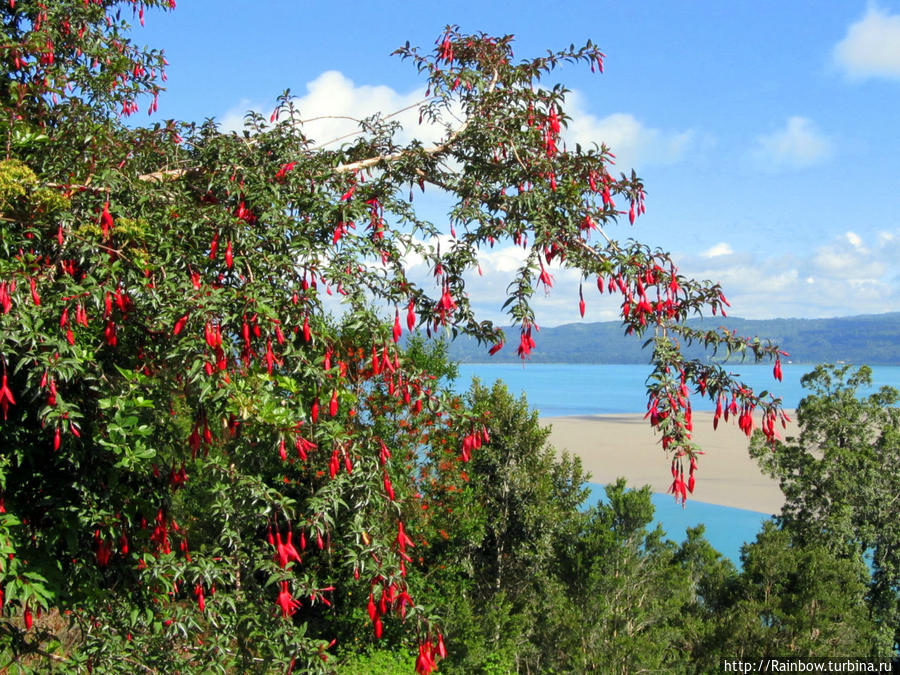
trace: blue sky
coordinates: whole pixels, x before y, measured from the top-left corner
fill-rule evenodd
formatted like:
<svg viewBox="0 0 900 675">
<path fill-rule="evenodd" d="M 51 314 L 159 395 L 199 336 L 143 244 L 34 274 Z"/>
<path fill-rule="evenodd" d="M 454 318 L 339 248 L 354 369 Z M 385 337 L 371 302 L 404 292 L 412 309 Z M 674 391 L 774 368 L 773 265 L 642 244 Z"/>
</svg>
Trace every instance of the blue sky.
<svg viewBox="0 0 900 675">
<path fill-rule="evenodd" d="M 606 142 L 618 156 L 618 169 L 635 168 L 648 185 L 647 215 L 631 231 L 626 223 L 614 229 L 613 236 L 637 238 L 670 251 L 685 273 L 722 282 L 734 315 L 750 318 L 839 316 L 900 310 L 900 116 L 900 3 L 793 1 L 568 2 L 556 7 L 547 2 L 359 3 L 266 2 L 183 0 L 172 14 L 148 13 L 146 27 L 137 30 L 136 41 L 165 49 L 170 64 L 167 91 L 161 99 L 159 117 L 201 120 L 211 116 L 233 129 L 248 108 L 270 113 L 277 95 L 287 88 L 300 98 L 303 113 L 363 116 L 380 109 L 388 113 L 420 98 L 424 88 L 414 69 L 389 53 L 406 41 L 428 48 L 449 22 L 466 31 L 516 35 L 516 55 L 522 58 L 591 39 L 607 53 L 605 75 L 597 76 L 581 65 L 559 68 L 545 83 L 561 82 L 571 89 L 569 140 Z M 496 250 L 484 255 L 479 289 L 472 291 L 485 317 L 497 319 L 507 276 L 516 259 L 512 251 Z M 538 324 L 549 325 L 577 321 L 577 276 L 557 270 L 553 293 L 539 302 Z M 587 320 L 614 319 L 614 307 L 586 291 Z M 311 134 L 323 141 L 342 129 L 326 124 Z"/>
</svg>

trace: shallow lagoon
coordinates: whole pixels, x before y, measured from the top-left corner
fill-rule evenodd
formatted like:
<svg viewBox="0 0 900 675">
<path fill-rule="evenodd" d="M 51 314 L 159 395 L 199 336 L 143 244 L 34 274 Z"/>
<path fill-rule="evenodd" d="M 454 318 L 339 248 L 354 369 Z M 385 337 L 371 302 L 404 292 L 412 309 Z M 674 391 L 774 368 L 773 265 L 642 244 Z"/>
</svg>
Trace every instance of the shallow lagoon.
<svg viewBox="0 0 900 675">
<path fill-rule="evenodd" d="M 486 386 L 498 379 L 503 380 L 514 395 L 525 394 L 530 405 L 538 410 L 541 417 L 634 413 L 643 413 L 646 409 L 645 381 L 651 369 L 645 365 L 541 364 L 465 364 L 459 366 L 460 374 L 455 387 L 460 391 L 466 390 L 473 377 L 478 377 Z M 679 542 L 684 539 L 686 529 L 702 523 L 706 526 L 705 536 L 717 550 L 739 566 L 741 545 L 754 539 L 762 524 L 771 514 L 710 504 L 689 500 L 685 508 L 675 502 L 671 495 L 653 494 L 653 501 L 656 511 L 656 519 L 662 526 L 668 538 Z M 758 391 L 768 389 L 783 399 L 785 408 L 795 408 L 807 393 L 800 384 L 801 377 L 813 369 L 812 365 L 788 364 L 783 365 L 783 382 L 773 380 L 771 366 L 738 364 L 729 365 L 728 370 L 741 374 L 746 383 Z M 886 384 L 900 389 L 900 366 L 875 366 L 873 370 L 874 389 L 862 393 L 871 393 Z M 593 504 L 605 497 L 602 485 L 589 484 L 592 492 L 587 504 Z M 712 402 L 695 398 L 693 405 L 696 410 L 713 410 Z M 660 470 L 665 472 L 666 464 L 661 461 Z"/>
</svg>

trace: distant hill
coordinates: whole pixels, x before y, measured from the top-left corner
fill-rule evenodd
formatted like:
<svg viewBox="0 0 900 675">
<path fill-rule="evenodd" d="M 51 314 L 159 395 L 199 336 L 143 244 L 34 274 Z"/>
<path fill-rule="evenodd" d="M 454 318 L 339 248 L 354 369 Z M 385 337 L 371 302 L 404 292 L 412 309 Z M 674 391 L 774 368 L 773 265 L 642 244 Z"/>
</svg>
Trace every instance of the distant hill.
<svg viewBox="0 0 900 675">
<path fill-rule="evenodd" d="M 788 360 L 799 363 L 847 362 L 874 365 L 900 365 L 900 312 L 822 319 L 783 319 L 751 320 L 715 317 L 691 320 L 689 325 L 711 329 L 725 327 L 744 335 L 771 339 L 791 355 Z M 649 353 L 641 349 L 642 340 L 626 335 L 619 321 L 618 322 L 578 323 L 543 328 L 534 336 L 537 346 L 528 359 L 535 363 L 648 363 Z M 460 337 L 450 344 L 449 357 L 457 362 L 470 363 L 486 362 L 491 363 L 517 362 L 518 329 L 506 329 L 507 345 L 493 357 L 487 355 L 487 347 L 478 345 L 472 338 Z M 686 353 L 694 358 L 703 352 L 699 348 L 689 348 Z"/>
</svg>

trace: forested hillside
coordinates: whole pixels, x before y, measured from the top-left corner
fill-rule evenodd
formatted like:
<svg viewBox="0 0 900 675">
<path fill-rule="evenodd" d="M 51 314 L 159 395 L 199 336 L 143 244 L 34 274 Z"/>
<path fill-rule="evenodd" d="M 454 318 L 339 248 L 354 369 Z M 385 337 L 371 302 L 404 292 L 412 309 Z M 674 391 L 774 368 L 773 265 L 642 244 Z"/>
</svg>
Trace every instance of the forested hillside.
<svg viewBox="0 0 900 675">
<path fill-rule="evenodd" d="M 785 319 L 753 320 L 713 317 L 690 321 L 688 325 L 710 329 L 723 327 L 744 335 L 756 335 L 770 339 L 789 352 L 791 361 L 800 363 L 845 362 L 879 365 L 900 364 L 900 313 L 821 319 Z M 647 363 L 650 353 L 641 349 L 640 342 L 626 336 L 620 322 L 595 323 L 579 323 L 543 328 L 535 334 L 536 346 L 528 358 L 534 362 L 577 363 Z M 518 360 L 515 344 L 508 344 L 492 357 L 471 338 L 459 337 L 450 345 L 450 358 L 462 362 L 510 362 Z M 685 350 L 690 357 L 701 357 L 701 348 L 694 346 Z"/>
</svg>

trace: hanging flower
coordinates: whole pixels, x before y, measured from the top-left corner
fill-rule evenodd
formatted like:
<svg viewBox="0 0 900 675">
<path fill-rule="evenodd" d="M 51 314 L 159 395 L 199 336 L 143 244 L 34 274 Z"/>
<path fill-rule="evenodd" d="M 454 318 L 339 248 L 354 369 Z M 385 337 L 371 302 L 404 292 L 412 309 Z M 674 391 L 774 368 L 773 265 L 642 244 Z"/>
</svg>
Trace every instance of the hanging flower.
<svg viewBox="0 0 900 675">
<path fill-rule="evenodd" d="M 16 402 L 8 385 L 6 372 L 2 377 L 2 385 L 0 385 L 0 407 L 3 411 L 4 420 L 7 420 L 7 413 L 9 405 L 15 405 Z"/>
<path fill-rule="evenodd" d="M 276 601 L 277 606 L 281 609 L 284 618 L 294 614 L 301 605 L 301 603 L 292 596 L 287 581 L 281 581 L 281 588 Z"/>
</svg>

